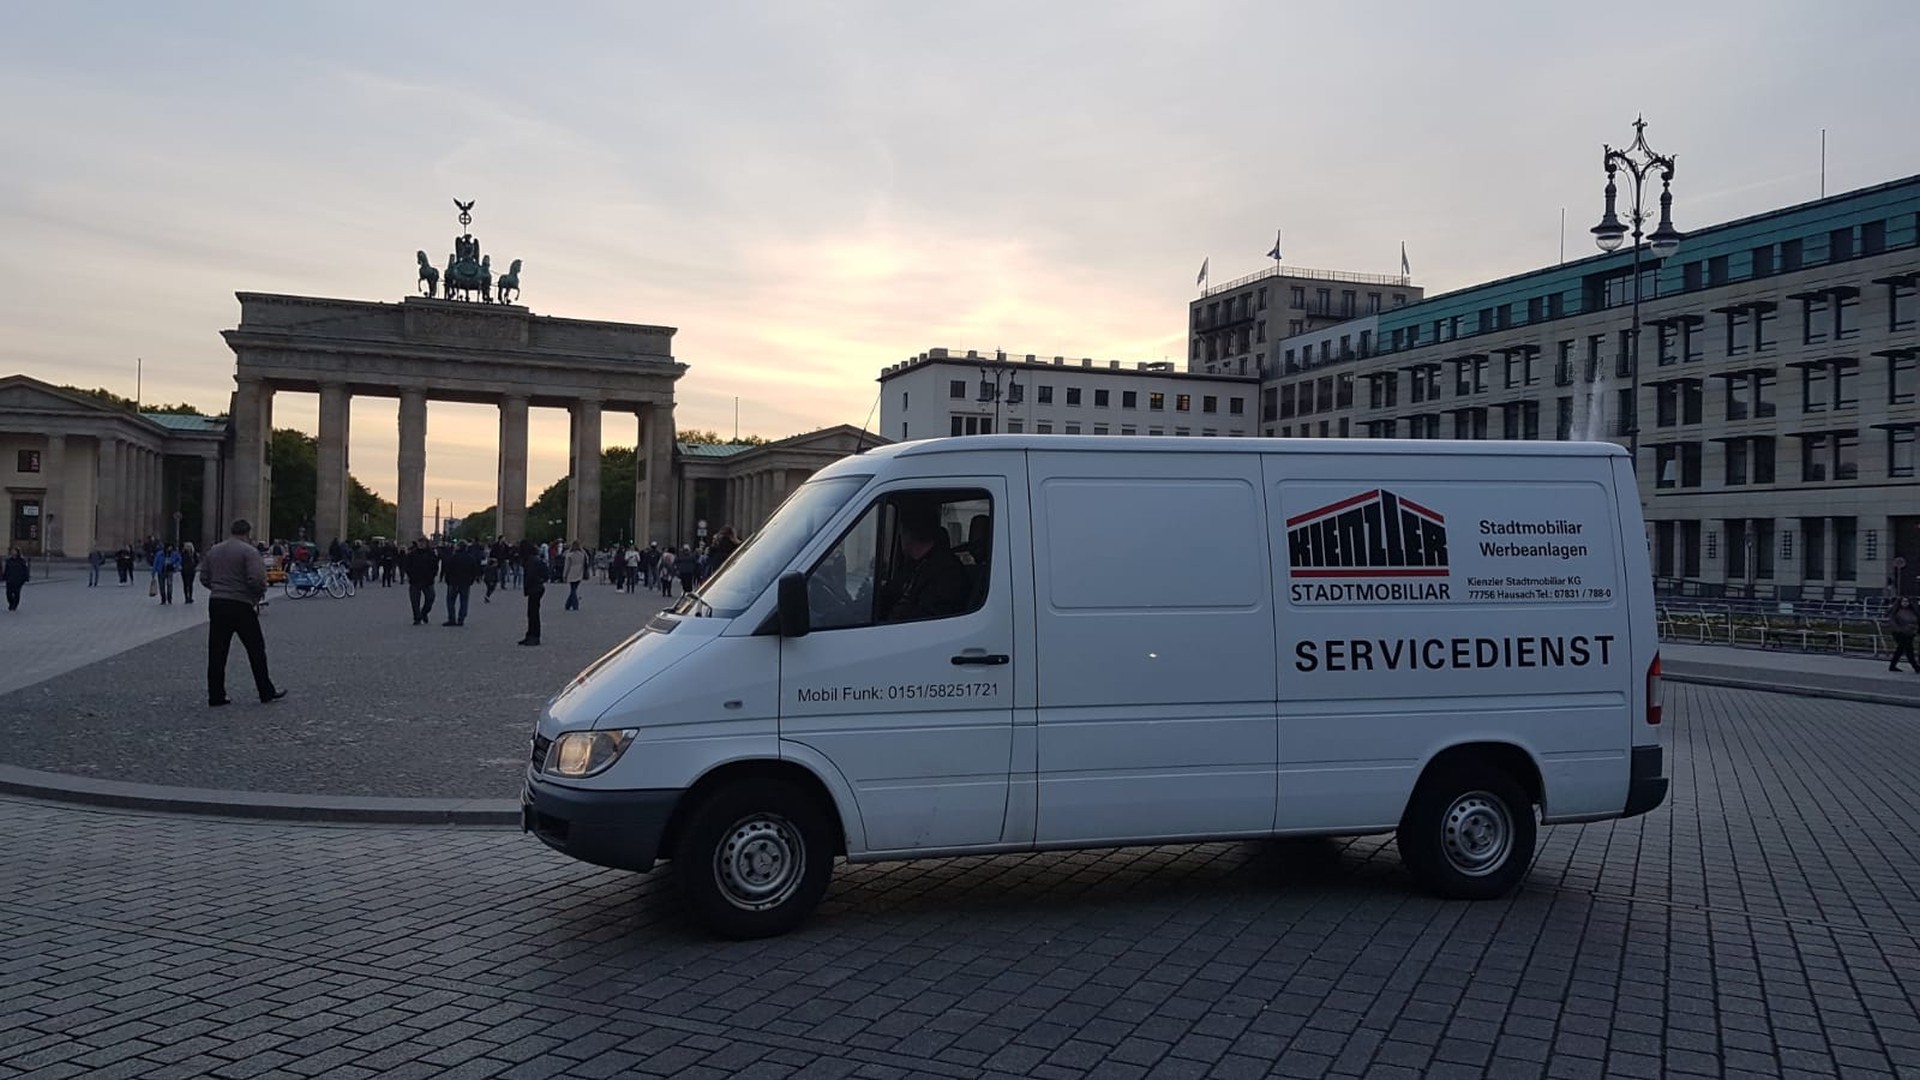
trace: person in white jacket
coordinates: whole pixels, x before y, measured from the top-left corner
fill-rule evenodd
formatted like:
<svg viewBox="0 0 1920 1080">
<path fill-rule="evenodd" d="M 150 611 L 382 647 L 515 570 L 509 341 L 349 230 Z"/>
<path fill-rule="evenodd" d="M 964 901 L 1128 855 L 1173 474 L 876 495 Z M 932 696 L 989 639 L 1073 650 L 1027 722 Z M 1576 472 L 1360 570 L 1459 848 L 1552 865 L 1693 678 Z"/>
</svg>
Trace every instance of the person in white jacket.
<svg viewBox="0 0 1920 1080">
<path fill-rule="evenodd" d="M 569 595 L 564 606 L 565 610 L 580 610 L 579 587 L 586 575 L 588 556 L 577 541 L 573 541 L 564 555 L 564 577 L 569 587 Z"/>
</svg>

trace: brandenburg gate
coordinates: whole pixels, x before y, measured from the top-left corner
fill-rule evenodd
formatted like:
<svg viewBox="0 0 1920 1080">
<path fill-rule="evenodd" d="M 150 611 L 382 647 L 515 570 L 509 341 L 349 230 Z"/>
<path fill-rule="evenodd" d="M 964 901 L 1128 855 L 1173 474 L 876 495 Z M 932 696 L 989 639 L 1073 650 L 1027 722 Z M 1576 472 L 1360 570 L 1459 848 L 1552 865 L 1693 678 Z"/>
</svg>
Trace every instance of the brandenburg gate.
<svg viewBox="0 0 1920 1080">
<path fill-rule="evenodd" d="M 594 545 L 600 536 L 601 449 L 603 424 L 623 416 L 636 432 L 635 518 L 630 535 L 642 541 L 671 542 L 674 383 L 687 369 L 672 357 L 673 327 L 538 316 L 503 299 L 518 292 L 519 260 L 494 294 L 490 262 L 471 235 L 460 236 L 441 291 L 438 270 L 419 254 L 421 295 L 390 303 L 242 292 L 240 325 L 222 334 L 236 356 L 227 514 L 257 523 L 264 539 L 271 495 L 266 459 L 276 392 L 315 392 L 319 399 L 314 539 L 321 544 L 348 536 L 348 432 L 351 398 L 358 395 L 399 398 L 397 542 L 419 535 L 424 514 L 427 403 L 434 400 L 495 405 L 500 415 L 495 533 L 511 542 L 526 538 L 528 408 L 565 407 L 572 418 L 567 536 Z M 468 203 L 460 205 L 462 226 L 469 222 Z"/>
</svg>

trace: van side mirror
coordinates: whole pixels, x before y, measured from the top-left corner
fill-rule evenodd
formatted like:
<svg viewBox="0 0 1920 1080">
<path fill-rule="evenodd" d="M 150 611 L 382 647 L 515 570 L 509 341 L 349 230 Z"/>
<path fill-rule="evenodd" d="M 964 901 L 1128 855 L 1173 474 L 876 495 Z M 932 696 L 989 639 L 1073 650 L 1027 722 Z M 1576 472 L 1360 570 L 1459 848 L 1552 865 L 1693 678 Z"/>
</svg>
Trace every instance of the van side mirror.
<svg viewBox="0 0 1920 1080">
<path fill-rule="evenodd" d="M 777 623 L 780 636 L 784 638 L 798 638 L 810 633 L 811 614 L 807 575 L 790 571 L 779 578 L 777 584 Z"/>
</svg>

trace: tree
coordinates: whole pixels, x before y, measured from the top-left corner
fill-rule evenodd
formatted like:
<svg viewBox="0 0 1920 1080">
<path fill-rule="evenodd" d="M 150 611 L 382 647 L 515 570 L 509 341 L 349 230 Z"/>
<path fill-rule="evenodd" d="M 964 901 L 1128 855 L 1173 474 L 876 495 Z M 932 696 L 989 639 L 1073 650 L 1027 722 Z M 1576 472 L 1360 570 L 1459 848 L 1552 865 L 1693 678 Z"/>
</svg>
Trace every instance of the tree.
<svg viewBox="0 0 1920 1080">
<path fill-rule="evenodd" d="M 69 385 L 61 385 L 59 389 L 94 399 L 111 407 L 130 412 L 138 411 L 137 405 L 132 399 L 121 396 L 102 388 L 81 388 Z"/>
<path fill-rule="evenodd" d="M 769 440 L 762 436 L 754 435 L 737 436 L 732 438 L 724 438 L 715 431 L 708 429 L 687 429 L 676 433 L 677 441 L 690 444 L 707 445 L 765 445 Z"/>
<path fill-rule="evenodd" d="M 317 443 L 313 437 L 292 429 L 274 429 L 267 456 L 272 472 L 269 537 L 280 539 L 306 538 L 324 544 L 336 538 L 313 535 L 317 477 Z M 395 539 L 396 506 L 380 498 L 359 481 L 349 475 L 347 536 L 338 539 L 364 539 L 377 535 Z"/>
<path fill-rule="evenodd" d="M 147 413 L 200 416 L 205 416 L 209 415 L 196 406 L 185 402 L 179 403 L 143 406 L 141 411 Z"/>
</svg>

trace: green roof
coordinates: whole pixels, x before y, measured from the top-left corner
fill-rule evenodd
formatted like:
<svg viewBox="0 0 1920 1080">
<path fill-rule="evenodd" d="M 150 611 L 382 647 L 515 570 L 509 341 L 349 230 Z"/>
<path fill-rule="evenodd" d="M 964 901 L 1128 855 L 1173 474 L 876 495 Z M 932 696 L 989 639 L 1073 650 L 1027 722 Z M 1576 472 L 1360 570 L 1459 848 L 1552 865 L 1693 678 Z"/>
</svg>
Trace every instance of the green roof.
<svg viewBox="0 0 1920 1080">
<path fill-rule="evenodd" d="M 715 458 L 726 458 L 755 448 L 755 445 L 735 444 L 716 444 L 677 442 L 677 452 L 684 457 Z"/>
<path fill-rule="evenodd" d="M 141 415 L 146 419 L 171 430 L 183 432 L 201 432 L 213 434 L 225 433 L 227 422 L 224 417 L 210 417 L 186 414 L 143 412 Z"/>
</svg>

